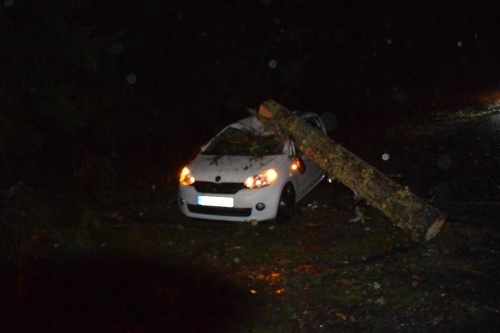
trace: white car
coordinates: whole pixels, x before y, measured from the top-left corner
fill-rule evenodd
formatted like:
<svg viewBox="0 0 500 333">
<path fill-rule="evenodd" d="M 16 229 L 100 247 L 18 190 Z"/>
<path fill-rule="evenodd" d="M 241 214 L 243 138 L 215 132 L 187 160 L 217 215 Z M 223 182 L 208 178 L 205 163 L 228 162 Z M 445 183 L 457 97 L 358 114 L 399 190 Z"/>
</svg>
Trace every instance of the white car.
<svg viewBox="0 0 500 333">
<path fill-rule="evenodd" d="M 242 222 L 259 221 L 274 219 L 285 221 L 289 218 L 291 207 L 315 187 L 325 176 L 325 172 L 311 161 L 305 158 L 290 139 L 267 133 L 262 123 L 255 117 L 251 116 L 228 126 L 221 131 L 202 148 L 200 153 L 181 171 L 179 182 L 178 203 L 181 212 L 188 217 L 204 219 Z M 320 117 L 314 113 L 295 114 L 321 132 L 326 133 L 325 125 Z"/>
</svg>

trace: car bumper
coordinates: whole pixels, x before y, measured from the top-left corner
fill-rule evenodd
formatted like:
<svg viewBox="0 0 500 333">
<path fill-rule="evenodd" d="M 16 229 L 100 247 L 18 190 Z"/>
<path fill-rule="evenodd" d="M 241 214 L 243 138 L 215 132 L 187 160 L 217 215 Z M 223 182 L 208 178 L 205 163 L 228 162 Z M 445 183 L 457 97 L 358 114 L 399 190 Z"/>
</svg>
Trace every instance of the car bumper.
<svg viewBox="0 0 500 333">
<path fill-rule="evenodd" d="M 234 194 L 227 195 L 223 194 L 210 194 L 197 192 L 193 186 L 189 186 L 179 185 L 178 198 L 178 205 L 181 212 L 188 217 L 213 220 L 241 222 L 248 222 L 253 220 L 262 221 L 273 219 L 276 217 L 279 198 L 281 193 L 281 187 L 274 183 L 273 185 L 258 189 L 243 189 Z M 233 201 L 232 207 L 226 207 L 214 205 L 206 205 L 198 203 L 198 196 L 204 196 L 228 199 Z"/>
</svg>

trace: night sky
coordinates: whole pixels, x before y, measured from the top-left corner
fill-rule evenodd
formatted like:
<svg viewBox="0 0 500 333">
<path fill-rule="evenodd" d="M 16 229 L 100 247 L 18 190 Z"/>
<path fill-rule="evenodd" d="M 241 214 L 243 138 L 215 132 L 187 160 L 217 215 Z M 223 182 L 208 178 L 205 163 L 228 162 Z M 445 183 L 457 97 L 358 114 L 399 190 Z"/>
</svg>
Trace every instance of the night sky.
<svg viewBox="0 0 500 333">
<path fill-rule="evenodd" d="M 485 1 L 279 1 L 266 0 L 244 1 L 150 1 L 131 2 L 127 7 L 120 2 L 104 2 L 93 7 L 88 17 L 104 29 L 123 29 L 123 65 L 138 76 L 137 86 L 162 90 L 160 100 L 187 98 L 194 111 L 215 106 L 236 112 L 242 108 L 260 103 L 263 98 L 275 97 L 292 106 L 309 106 L 336 107 L 361 100 L 371 95 L 384 97 L 387 93 L 400 102 L 411 95 L 442 89 L 468 90 L 498 87 L 499 24 L 494 9 Z"/>
<path fill-rule="evenodd" d="M 154 0 L 120 1 L 36 1 L 4 0 L 0 13 L 1 42 L 0 46 L 2 110 L 5 129 L 14 124 L 22 124 L 0 139 L 20 145 L 22 133 L 39 133 L 39 138 L 29 137 L 23 147 L 42 141 L 40 151 L 65 141 L 70 151 L 77 144 L 85 146 L 91 154 L 115 157 L 134 151 L 147 155 L 164 154 L 184 139 L 188 151 L 215 129 L 247 115 L 246 107 L 256 107 L 265 99 L 272 98 L 291 109 L 321 112 L 329 111 L 337 114 L 340 128 L 347 129 L 357 123 L 388 123 L 405 113 L 429 113 L 437 93 L 458 95 L 500 88 L 499 19 L 492 1 L 383 0 L 371 1 L 254 0 L 250 1 L 164 1 Z M 7 156 L 26 148 L 15 147 L 6 151 Z M 18 110 L 30 110 L 21 118 Z"/>
</svg>

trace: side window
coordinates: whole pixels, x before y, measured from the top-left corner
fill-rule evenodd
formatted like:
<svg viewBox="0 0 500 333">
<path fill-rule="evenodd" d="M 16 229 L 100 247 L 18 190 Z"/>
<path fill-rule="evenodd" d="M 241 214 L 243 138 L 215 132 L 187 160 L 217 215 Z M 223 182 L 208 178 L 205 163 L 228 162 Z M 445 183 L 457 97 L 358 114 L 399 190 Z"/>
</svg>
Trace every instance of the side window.
<svg viewBox="0 0 500 333">
<path fill-rule="evenodd" d="M 288 156 L 295 156 L 296 152 L 295 144 L 292 139 L 290 142 L 289 140 L 285 146 L 286 152 Z"/>
<path fill-rule="evenodd" d="M 290 149 L 291 155 L 289 156 L 301 156 L 302 154 L 302 153 L 299 149 L 298 145 L 293 141 L 294 140 L 290 141 Z"/>
<path fill-rule="evenodd" d="M 290 151 L 291 155 L 289 156 L 297 156 L 301 154 L 301 153 L 295 141 L 291 140 L 290 143 Z"/>
<path fill-rule="evenodd" d="M 310 125 L 317 129 L 317 130 L 321 131 L 321 127 L 318 122 L 314 119 L 313 118 L 309 118 L 308 120 L 307 118 L 305 122 Z"/>
</svg>

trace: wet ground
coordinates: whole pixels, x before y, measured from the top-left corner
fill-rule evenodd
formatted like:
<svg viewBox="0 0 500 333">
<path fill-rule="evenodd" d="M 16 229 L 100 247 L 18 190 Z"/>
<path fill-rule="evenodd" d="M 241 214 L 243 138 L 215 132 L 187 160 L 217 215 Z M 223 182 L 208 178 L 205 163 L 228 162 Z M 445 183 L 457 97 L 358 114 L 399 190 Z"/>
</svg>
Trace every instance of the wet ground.
<svg viewBox="0 0 500 333">
<path fill-rule="evenodd" d="M 339 135 L 336 139 L 358 155 L 439 208 L 447 215 L 447 224 L 436 238 L 425 244 L 415 244 L 404 231 L 395 227 L 385 216 L 355 198 L 349 189 L 338 183 L 323 183 L 296 207 L 292 221 L 283 225 L 273 221 L 251 225 L 192 220 L 181 216 L 175 207 L 175 186 L 157 194 L 138 195 L 134 193 L 122 198 L 122 205 L 107 209 L 91 207 L 74 209 L 80 222 L 76 228 L 68 224 L 52 230 L 39 230 L 33 233 L 17 248 L 15 261 L 11 256 L 2 272 L 3 289 L 0 317 L 0 331 L 39 332 L 385 332 L 473 331 L 494 333 L 500 325 L 500 234 L 498 230 L 500 177 L 494 172 L 500 166 L 500 113 L 495 112 L 479 117 L 438 118 L 426 124 L 396 124 L 389 128 L 375 128 L 355 137 Z M 364 221 L 353 221 L 356 205 L 363 211 Z M 41 210 L 26 210 L 26 214 L 41 214 Z"/>
</svg>

